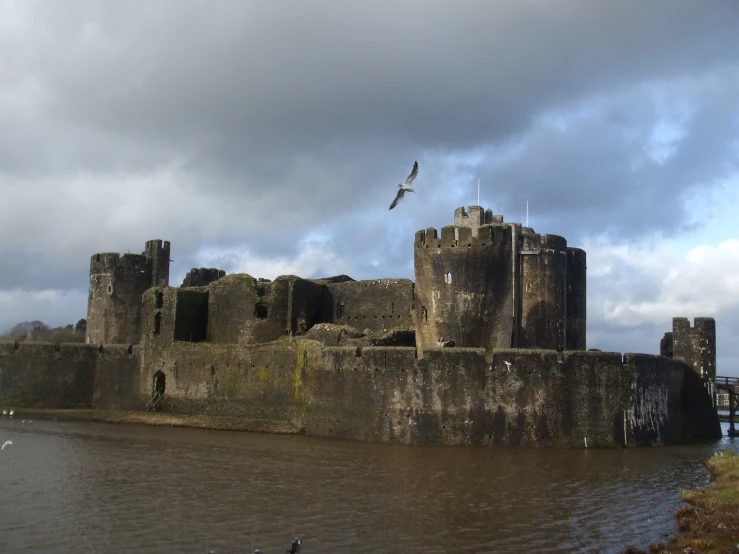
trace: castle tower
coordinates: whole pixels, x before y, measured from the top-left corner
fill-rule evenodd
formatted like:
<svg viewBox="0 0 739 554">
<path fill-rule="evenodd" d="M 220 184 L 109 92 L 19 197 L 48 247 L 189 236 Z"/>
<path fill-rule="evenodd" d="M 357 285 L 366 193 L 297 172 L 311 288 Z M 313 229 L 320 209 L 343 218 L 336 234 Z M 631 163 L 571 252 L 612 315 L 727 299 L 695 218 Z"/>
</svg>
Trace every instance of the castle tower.
<svg viewBox="0 0 739 554">
<path fill-rule="evenodd" d="M 170 243 L 170 241 L 152 240 L 146 242 L 144 255 L 151 260 L 151 287 L 165 287 L 169 285 Z"/>
<path fill-rule="evenodd" d="M 586 254 L 582 249 L 568 247 L 566 239 L 556 235 L 541 235 L 518 223 L 503 223 L 503 217 L 477 206 L 457 208 L 454 213 L 455 226 L 442 227 L 440 238 L 434 228 L 417 232 L 414 245 L 416 286 L 416 342 L 421 350 L 453 341 L 455 346 L 498 348 L 506 347 L 539 348 L 558 350 L 584 350 L 586 346 Z"/>
<path fill-rule="evenodd" d="M 145 253 L 139 255 L 135 254 L 101 253 L 93 255 L 91 259 L 86 334 L 86 343 L 91 344 L 135 344 L 140 342 L 142 294 L 153 286 L 168 286 L 170 242 L 155 241 L 147 241 Z"/>
<path fill-rule="evenodd" d="M 511 348 L 513 320 L 513 264 L 512 231 L 510 226 L 497 224 L 478 226 L 475 235 L 469 226 L 446 226 L 441 229 L 441 237 L 435 228 L 417 231 L 414 245 L 416 343 L 421 357 L 425 349 L 450 341 L 457 347 Z"/>
<path fill-rule="evenodd" d="M 711 380 L 715 379 L 716 373 L 716 335 L 714 318 L 702 317 L 694 317 L 694 324 L 692 328 L 688 318 L 676 317 L 673 320 L 673 330 L 671 334 L 666 334 L 661 343 L 661 354 L 666 355 L 671 352 L 674 359 L 682 361 L 688 365 L 703 378 Z"/>
</svg>

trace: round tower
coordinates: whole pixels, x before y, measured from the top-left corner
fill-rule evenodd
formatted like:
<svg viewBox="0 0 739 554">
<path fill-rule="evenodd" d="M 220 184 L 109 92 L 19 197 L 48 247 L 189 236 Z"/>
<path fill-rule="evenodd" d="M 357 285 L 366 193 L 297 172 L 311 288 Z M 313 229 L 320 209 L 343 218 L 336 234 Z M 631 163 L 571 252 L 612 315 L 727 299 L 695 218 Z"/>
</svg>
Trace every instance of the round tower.
<svg viewBox="0 0 739 554">
<path fill-rule="evenodd" d="M 86 333 L 86 342 L 90 344 L 131 344 L 138 343 L 140 338 L 141 308 L 141 296 L 151 285 L 151 269 L 146 256 L 132 254 L 103 253 L 93 255 L 91 260 Z"/>
<path fill-rule="evenodd" d="M 170 255 L 170 242 L 156 239 L 145 242 L 145 250 L 141 255 L 131 254 L 106 253 L 94 254 L 91 259 L 86 334 L 86 342 L 90 344 L 135 344 L 139 342 L 141 333 L 141 316 L 142 294 L 151 287 L 168 287 Z"/>
<path fill-rule="evenodd" d="M 511 348 L 513 320 L 512 251 L 511 228 L 503 224 L 476 225 L 483 215 L 474 211 L 475 225 L 442 227 L 440 237 L 435 228 L 417 231 L 414 243 L 416 341 L 420 357 L 426 348 L 452 344 L 458 347 Z M 460 222 L 455 211 L 455 219 Z"/>
<path fill-rule="evenodd" d="M 522 233 L 521 260 L 521 321 L 519 339 L 519 346 L 526 348 L 543 348 L 561 351 L 565 349 L 566 340 L 567 272 L 568 263 L 567 242 L 563 237 L 555 235 L 540 235 L 526 230 Z"/>
</svg>

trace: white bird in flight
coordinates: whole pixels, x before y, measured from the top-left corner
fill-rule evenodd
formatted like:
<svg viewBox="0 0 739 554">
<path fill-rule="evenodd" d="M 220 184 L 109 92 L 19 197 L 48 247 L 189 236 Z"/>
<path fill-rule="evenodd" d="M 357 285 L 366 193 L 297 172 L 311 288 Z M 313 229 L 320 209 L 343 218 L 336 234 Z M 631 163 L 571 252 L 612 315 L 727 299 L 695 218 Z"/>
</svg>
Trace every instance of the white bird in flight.
<svg viewBox="0 0 739 554">
<path fill-rule="evenodd" d="M 6 447 L 7 446 L 11 445 L 14 443 L 10 440 L 9 440 L 5 442 L 0 449 L 0 450 L 4 450 Z"/>
<path fill-rule="evenodd" d="M 404 196 L 404 192 L 415 192 L 410 186 L 413 181 L 416 177 L 418 173 L 418 165 L 417 160 L 414 164 L 412 171 L 405 181 L 404 183 L 396 184 L 399 189 L 396 197 L 390 206 L 391 211 L 400 201 Z"/>
<path fill-rule="evenodd" d="M 506 366 L 509 372 L 510 372 L 510 369 L 512 364 L 508 361 L 504 361 L 504 363 Z"/>
</svg>

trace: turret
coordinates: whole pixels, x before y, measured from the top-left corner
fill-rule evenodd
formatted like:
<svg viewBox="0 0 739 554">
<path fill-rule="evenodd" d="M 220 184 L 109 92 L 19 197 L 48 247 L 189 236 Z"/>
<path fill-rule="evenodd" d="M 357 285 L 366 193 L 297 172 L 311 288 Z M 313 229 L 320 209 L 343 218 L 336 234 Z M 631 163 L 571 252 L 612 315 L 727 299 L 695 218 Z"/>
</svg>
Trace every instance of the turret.
<svg viewBox="0 0 739 554">
<path fill-rule="evenodd" d="M 455 225 L 441 228 L 441 235 L 433 228 L 417 231 L 414 245 L 416 286 L 416 341 L 420 350 L 439 345 L 493 348 L 498 347 L 540 348 L 558 350 L 584 350 L 586 346 L 586 256 L 584 250 L 568 247 L 566 238 L 555 235 L 541 235 L 518 223 L 503 223 L 503 217 L 479 206 L 455 209 L 454 215 Z"/>
<path fill-rule="evenodd" d="M 715 379 L 716 373 L 716 335 L 714 318 L 702 317 L 694 317 L 694 326 L 690 326 L 689 319 L 684 317 L 674 317 L 672 333 L 666 333 L 660 344 L 661 355 L 671 355 L 675 359 L 684 362 L 703 378 L 711 380 Z"/>
<path fill-rule="evenodd" d="M 156 240 L 147 242 L 145 251 L 140 255 L 134 254 L 102 253 L 93 255 L 91 259 L 86 334 L 86 342 L 90 344 L 135 344 L 140 342 L 142 294 L 153 286 L 168 286 L 170 242 Z"/>
<path fill-rule="evenodd" d="M 452 344 L 458 347 L 510 347 L 513 321 L 512 243 L 510 227 L 502 225 L 482 225 L 474 237 L 472 228 L 448 226 L 441 229 L 441 236 L 434 228 L 418 231 L 414 241 L 416 342 L 421 357 L 424 349 L 442 344 Z"/>
<path fill-rule="evenodd" d="M 171 242 L 158 240 L 151 240 L 146 242 L 144 255 L 151 260 L 151 287 L 167 287 L 169 284 L 170 243 Z"/>
</svg>

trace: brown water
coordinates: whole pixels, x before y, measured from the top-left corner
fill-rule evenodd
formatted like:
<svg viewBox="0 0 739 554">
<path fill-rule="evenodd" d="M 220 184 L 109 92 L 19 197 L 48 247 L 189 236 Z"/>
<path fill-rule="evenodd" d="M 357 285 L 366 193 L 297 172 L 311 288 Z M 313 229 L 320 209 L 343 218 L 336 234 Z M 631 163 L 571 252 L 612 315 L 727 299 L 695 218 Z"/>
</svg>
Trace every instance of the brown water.
<svg viewBox="0 0 739 554">
<path fill-rule="evenodd" d="M 94 423 L 24 422 L 0 417 L 0 443 L 11 440 L 15 443 L 0 452 L 0 552 L 148 553 L 191 552 L 247 553 L 258 547 L 266 554 L 286 552 L 294 534 L 304 539 L 302 553 L 419 552 L 616 552 L 629 543 L 644 546 L 673 532 L 679 489 L 706 485 L 709 476 L 700 461 L 721 447 L 739 451 L 739 443 L 731 439 L 698 446 L 632 450 L 572 450 L 415 447 L 336 441 L 316 438 Z"/>
</svg>

